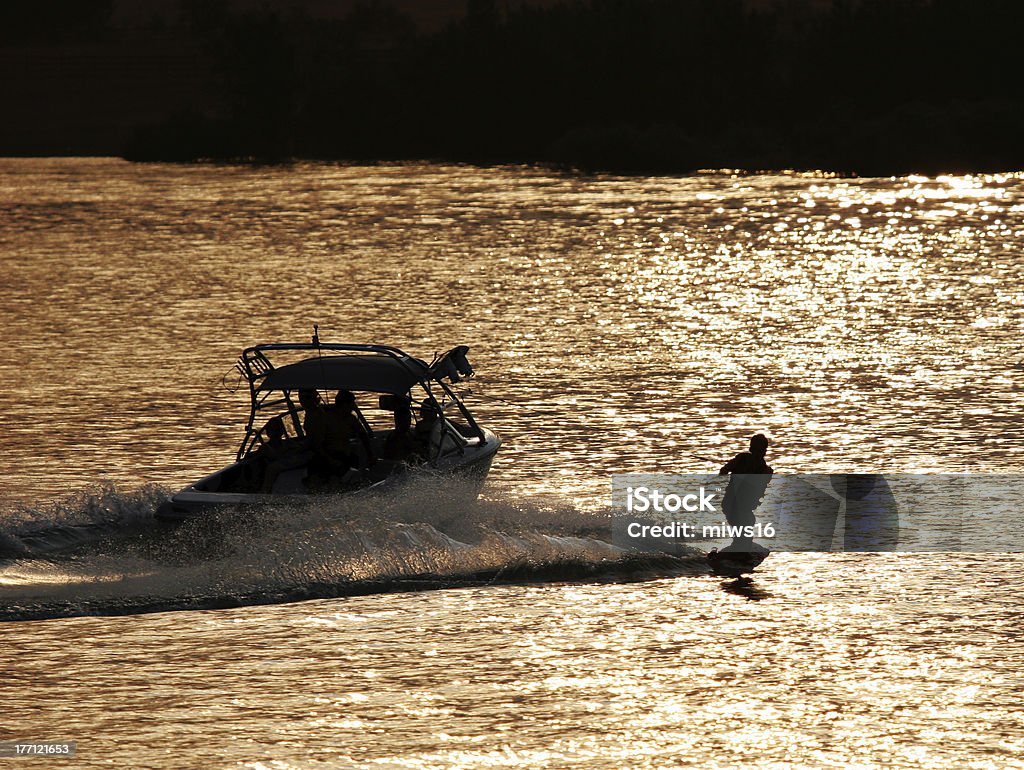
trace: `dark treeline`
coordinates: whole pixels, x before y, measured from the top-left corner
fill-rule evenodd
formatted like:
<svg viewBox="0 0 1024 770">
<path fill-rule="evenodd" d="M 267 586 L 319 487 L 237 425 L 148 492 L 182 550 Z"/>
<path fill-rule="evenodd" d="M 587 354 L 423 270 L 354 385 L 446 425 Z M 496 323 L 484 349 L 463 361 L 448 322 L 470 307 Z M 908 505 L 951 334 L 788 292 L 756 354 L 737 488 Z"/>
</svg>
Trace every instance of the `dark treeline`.
<svg viewBox="0 0 1024 770">
<path fill-rule="evenodd" d="M 23 3 L 13 2 L 0 4 L 0 44 L 62 43 L 93 39 L 103 36 L 113 11 L 113 0 L 46 0 L 42 2 Z"/>
<path fill-rule="evenodd" d="M 753 6 L 740 0 L 596 0 L 499 12 L 489 0 L 470 0 L 466 19 L 431 36 L 418 36 L 411 23 L 383 4 L 363 4 L 346 18 L 334 21 L 268 12 L 233 15 L 215 1 L 192 0 L 184 6 L 188 23 L 215 64 L 219 109 L 189 113 L 140 129 L 125 154 L 139 158 L 230 158 L 446 159 L 476 162 L 543 162 L 622 172 L 683 172 L 698 168 L 816 168 L 864 174 L 1024 169 L 1024 66 L 1018 38 L 1024 28 L 1024 3 L 1014 0 L 836 0 L 828 10 L 811 11 L 797 4 Z"/>
</svg>

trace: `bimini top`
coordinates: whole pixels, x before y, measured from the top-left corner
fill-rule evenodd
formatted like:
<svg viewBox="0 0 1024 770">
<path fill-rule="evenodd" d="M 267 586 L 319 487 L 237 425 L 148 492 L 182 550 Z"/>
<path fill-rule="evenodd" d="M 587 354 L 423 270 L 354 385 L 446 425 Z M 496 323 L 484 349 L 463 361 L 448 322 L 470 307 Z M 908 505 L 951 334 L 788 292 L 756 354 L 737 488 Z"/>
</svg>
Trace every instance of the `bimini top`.
<svg viewBox="0 0 1024 770">
<path fill-rule="evenodd" d="M 309 358 L 298 362 L 271 369 L 256 389 L 261 391 L 310 389 L 365 391 L 400 395 L 408 392 L 413 385 L 428 378 L 428 366 L 421 361 L 408 356 L 400 358 L 384 355 L 355 353 L 346 355 L 328 355 Z"/>
</svg>

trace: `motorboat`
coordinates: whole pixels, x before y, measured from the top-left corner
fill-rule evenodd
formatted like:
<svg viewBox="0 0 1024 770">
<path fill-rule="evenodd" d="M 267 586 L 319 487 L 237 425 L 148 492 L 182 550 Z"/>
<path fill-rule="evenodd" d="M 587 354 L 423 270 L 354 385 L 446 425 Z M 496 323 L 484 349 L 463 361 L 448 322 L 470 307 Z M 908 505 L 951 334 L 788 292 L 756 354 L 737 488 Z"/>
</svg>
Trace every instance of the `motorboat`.
<svg viewBox="0 0 1024 770">
<path fill-rule="evenodd" d="M 311 342 L 262 344 L 244 350 L 235 366 L 250 394 L 250 414 L 234 462 L 182 489 L 160 505 L 155 517 L 164 521 L 181 521 L 212 510 L 307 502 L 319 496 L 389 488 L 413 477 L 428 476 L 451 478 L 453 494 L 476 499 L 502 441 L 494 432 L 480 426 L 453 386 L 475 374 L 467 358 L 468 346 L 460 345 L 434 357 L 430 364 L 391 346 L 321 342 L 316 328 Z"/>
</svg>

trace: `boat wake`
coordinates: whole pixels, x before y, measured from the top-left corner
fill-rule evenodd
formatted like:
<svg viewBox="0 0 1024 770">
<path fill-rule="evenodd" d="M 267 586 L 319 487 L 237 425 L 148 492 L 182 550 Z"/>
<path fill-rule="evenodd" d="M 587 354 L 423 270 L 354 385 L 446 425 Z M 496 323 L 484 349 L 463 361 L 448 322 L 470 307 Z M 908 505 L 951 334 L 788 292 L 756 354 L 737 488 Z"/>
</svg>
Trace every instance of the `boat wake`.
<svg viewBox="0 0 1024 770">
<path fill-rule="evenodd" d="M 148 487 L 125 494 L 109 487 L 76 496 L 44 510 L 20 510 L 0 520 L 0 620 L 24 620 L 89 615 L 114 615 L 187 609 L 210 609 L 374 593 L 499 584 L 569 580 L 627 580 L 688 573 L 707 574 L 706 560 L 696 549 L 676 555 L 627 552 L 610 543 L 610 518 L 565 507 L 498 498 L 452 507 L 451 481 L 424 481 L 395 494 L 324 497 L 301 507 L 224 513 L 172 525 L 161 525 L 152 517 L 167 491 Z"/>
</svg>

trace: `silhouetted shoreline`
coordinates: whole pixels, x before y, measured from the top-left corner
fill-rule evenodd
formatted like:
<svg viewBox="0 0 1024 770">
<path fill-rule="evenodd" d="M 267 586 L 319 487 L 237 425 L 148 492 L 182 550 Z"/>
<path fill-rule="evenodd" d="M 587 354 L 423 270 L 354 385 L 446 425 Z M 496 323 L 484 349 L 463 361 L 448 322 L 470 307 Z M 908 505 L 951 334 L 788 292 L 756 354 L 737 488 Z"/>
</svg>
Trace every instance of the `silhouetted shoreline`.
<svg viewBox="0 0 1024 770">
<path fill-rule="evenodd" d="M 233 10 L 228 4 L 183 2 L 175 27 L 111 32 L 94 12 L 68 33 L 74 45 L 119 51 L 126 62 L 146 61 L 146 50 L 161 50 L 164 64 L 141 81 L 120 86 L 127 95 L 100 105 L 87 130 L 71 131 L 77 113 L 68 106 L 68 132 L 0 129 L 2 154 L 117 154 L 134 161 L 322 159 L 358 162 L 421 160 L 491 164 L 522 163 L 622 174 L 683 174 L 706 168 L 823 170 L 859 176 L 1024 170 L 1024 73 L 1016 38 L 1024 23 L 1024 5 L 1010 0 L 835 0 L 830 5 L 732 0 L 596 0 L 510 7 L 487 0 L 469 0 L 464 18 L 426 35 L 412 21 L 384 2 L 359 4 L 344 18 L 314 19 L 299 10 Z M 36 29 L 36 57 L 53 42 Z M 19 17 L 7 25 L 7 49 L 18 34 Z M 43 90 L 27 85 L 25 100 Z M 97 87 L 86 78 L 78 90 Z"/>
</svg>

